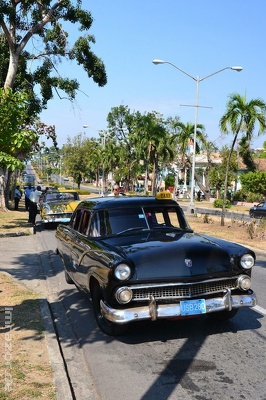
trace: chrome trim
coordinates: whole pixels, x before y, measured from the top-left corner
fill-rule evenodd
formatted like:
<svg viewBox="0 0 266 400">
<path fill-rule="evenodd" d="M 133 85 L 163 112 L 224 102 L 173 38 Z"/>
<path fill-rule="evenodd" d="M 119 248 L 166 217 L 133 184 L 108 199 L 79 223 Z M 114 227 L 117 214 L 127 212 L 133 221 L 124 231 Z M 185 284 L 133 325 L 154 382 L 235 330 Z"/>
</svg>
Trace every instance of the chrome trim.
<svg viewBox="0 0 266 400">
<path fill-rule="evenodd" d="M 180 304 L 156 304 L 155 299 L 151 297 L 148 305 L 124 309 L 116 309 L 109 307 L 106 303 L 101 300 L 100 304 L 103 317 L 112 322 L 119 324 L 125 324 L 133 321 L 146 320 L 150 320 L 154 321 L 161 318 L 172 318 L 181 316 Z M 206 299 L 206 313 L 216 312 L 225 310 L 229 311 L 233 309 L 245 307 L 254 307 L 257 303 L 256 295 L 254 293 L 247 295 L 248 294 L 238 295 L 231 295 L 230 289 L 228 289 L 223 297 L 217 297 L 210 299 Z"/>
<path fill-rule="evenodd" d="M 128 285 L 131 289 L 133 293 L 132 301 L 137 302 L 149 301 L 150 297 L 153 296 L 156 301 L 172 301 L 175 299 L 188 299 L 197 298 L 208 295 L 221 294 L 228 288 L 232 290 L 236 290 L 239 289 L 238 280 L 239 276 L 234 276 L 229 278 L 220 278 L 194 282 L 183 283 L 170 283 L 152 284 Z"/>
</svg>

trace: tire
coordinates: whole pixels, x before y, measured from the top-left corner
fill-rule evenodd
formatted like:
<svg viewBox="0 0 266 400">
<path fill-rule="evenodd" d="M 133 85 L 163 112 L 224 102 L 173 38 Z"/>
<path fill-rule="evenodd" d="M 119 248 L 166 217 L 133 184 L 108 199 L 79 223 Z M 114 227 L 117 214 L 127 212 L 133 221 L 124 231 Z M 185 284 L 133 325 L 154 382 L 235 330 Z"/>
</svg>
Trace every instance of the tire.
<svg viewBox="0 0 266 400">
<path fill-rule="evenodd" d="M 102 332 L 110 336 L 119 336 L 125 334 L 128 328 L 128 325 L 122 325 L 116 324 L 110 321 L 109 321 L 102 315 L 100 307 L 100 302 L 103 298 L 100 286 L 96 285 L 93 289 L 92 294 L 92 300 L 94 315 L 97 323 Z"/>
<path fill-rule="evenodd" d="M 219 321 L 224 321 L 228 320 L 232 318 L 238 313 L 238 309 L 233 309 L 230 311 L 226 311 L 226 310 L 218 312 L 208 314 L 208 316 L 212 319 Z"/>
<path fill-rule="evenodd" d="M 73 280 L 71 278 L 67 272 L 68 271 L 64 270 L 65 275 L 65 279 L 68 284 L 74 284 Z"/>
</svg>

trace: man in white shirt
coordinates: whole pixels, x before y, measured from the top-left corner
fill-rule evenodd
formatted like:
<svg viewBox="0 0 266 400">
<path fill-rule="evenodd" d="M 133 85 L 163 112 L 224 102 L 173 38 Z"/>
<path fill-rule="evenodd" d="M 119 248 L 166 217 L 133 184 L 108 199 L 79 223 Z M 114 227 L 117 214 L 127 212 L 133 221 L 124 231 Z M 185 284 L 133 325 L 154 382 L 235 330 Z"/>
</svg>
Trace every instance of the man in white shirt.
<svg viewBox="0 0 266 400">
<path fill-rule="evenodd" d="M 29 218 L 28 222 L 33 224 L 34 227 L 36 224 L 35 222 L 37 213 L 38 213 L 37 205 L 39 202 L 40 195 L 42 194 L 41 187 L 39 186 L 37 186 L 36 190 L 32 191 L 29 198 L 30 199 L 29 212 Z"/>
<path fill-rule="evenodd" d="M 21 186 L 17 185 L 14 192 L 14 196 L 15 208 L 13 209 L 18 210 L 18 208 L 19 202 L 22 196 L 22 194 L 20 190 L 20 187 Z"/>
<path fill-rule="evenodd" d="M 116 197 L 120 196 L 119 190 L 119 186 L 115 184 L 113 187 L 112 191 L 113 192 L 108 195 L 108 196 L 112 196 Z"/>
<path fill-rule="evenodd" d="M 34 189 L 31 185 L 30 183 L 26 188 L 25 191 L 25 207 L 27 211 L 29 211 L 30 199 L 30 195 Z"/>
</svg>

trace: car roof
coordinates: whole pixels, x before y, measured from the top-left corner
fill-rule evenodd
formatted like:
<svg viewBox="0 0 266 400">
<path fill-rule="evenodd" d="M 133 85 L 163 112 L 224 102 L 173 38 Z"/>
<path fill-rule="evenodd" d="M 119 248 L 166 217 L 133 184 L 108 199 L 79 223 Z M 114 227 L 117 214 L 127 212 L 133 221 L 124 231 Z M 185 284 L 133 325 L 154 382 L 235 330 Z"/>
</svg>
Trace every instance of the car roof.
<svg viewBox="0 0 266 400">
<path fill-rule="evenodd" d="M 173 200 L 158 200 L 154 197 L 143 196 L 115 197 L 111 196 L 109 197 L 102 197 L 92 198 L 85 200 L 81 201 L 78 208 L 92 208 L 95 210 L 109 208 L 107 209 L 122 207 L 138 207 L 160 205 L 172 205 L 179 206 L 177 202 Z"/>
</svg>

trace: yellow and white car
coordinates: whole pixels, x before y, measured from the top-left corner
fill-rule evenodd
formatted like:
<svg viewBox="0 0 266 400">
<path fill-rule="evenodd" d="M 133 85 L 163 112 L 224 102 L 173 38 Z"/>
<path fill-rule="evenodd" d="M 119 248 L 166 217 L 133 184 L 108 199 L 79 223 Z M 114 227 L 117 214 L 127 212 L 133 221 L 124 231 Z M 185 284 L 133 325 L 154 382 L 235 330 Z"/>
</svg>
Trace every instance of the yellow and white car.
<svg viewBox="0 0 266 400">
<path fill-rule="evenodd" d="M 40 214 L 41 220 L 44 224 L 53 223 L 67 223 L 69 222 L 73 212 L 76 208 L 80 201 L 79 194 L 74 190 L 68 190 L 60 188 L 60 191 L 47 192 L 44 196 L 42 201 L 40 205 Z"/>
</svg>

